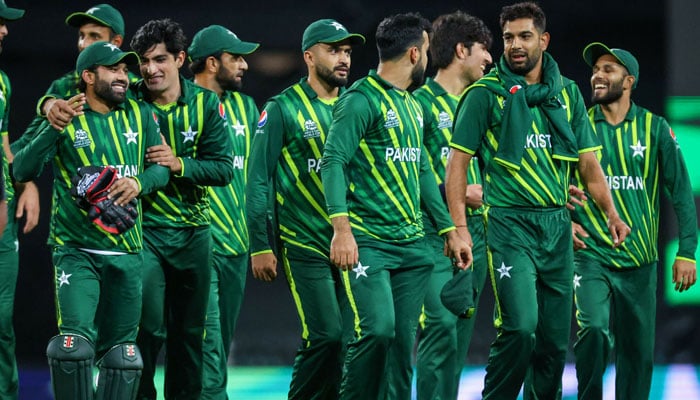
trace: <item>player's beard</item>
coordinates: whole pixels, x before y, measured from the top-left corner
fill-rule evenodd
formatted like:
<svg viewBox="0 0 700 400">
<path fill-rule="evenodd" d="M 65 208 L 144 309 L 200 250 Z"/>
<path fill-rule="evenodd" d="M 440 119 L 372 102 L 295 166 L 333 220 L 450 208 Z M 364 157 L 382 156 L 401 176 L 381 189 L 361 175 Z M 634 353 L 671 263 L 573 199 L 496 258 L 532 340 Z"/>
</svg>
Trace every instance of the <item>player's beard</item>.
<svg viewBox="0 0 700 400">
<path fill-rule="evenodd" d="M 608 89 L 606 94 L 600 97 L 596 97 L 594 90 L 592 97 L 592 102 L 595 104 L 599 104 L 606 105 L 615 102 L 621 98 L 623 93 L 623 78 L 618 81 L 614 82 L 610 82 Z"/>
<path fill-rule="evenodd" d="M 117 82 L 124 83 L 125 87 L 128 88 L 128 82 L 124 81 L 120 81 L 116 80 L 112 82 L 103 81 L 98 78 L 95 83 L 94 91 L 96 96 L 100 98 L 108 104 L 113 105 L 120 104 L 124 102 L 126 98 L 126 91 L 123 93 L 118 93 L 114 91 L 112 87 L 112 83 Z"/>
<path fill-rule="evenodd" d="M 237 91 L 241 90 L 242 86 L 242 79 L 236 80 L 234 73 L 222 65 L 218 70 L 215 76 L 215 80 L 223 90 L 228 91 Z"/>
<path fill-rule="evenodd" d="M 519 75 L 523 76 L 527 74 L 532 71 L 542 56 L 542 52 L 535 52 L 532 54 L 525 52 L 526 57 L 525 61 L 522 65 L 514 66 L 510 53 L 506 58 L 507 63 L 512 72 Z M 522 51 L 518 51 L 518 53 L 522 53 Z"/>
<path fill-rule="evenodd" d="M 347 85 L 348 79 L 340 77 L 334 75 L 334 70 L 331 69 L 319 64 L 318 63 L 315 67 L 318 78 L 325 82 L 332 87 L 343 87 Z"/>
<path fill-rule="evenodd" d="M 419 61 L 413 68 L 410 75 L 411 83 L 407 90 L 411 91 L 423 85 L 424 81 L 425 70 L 425 66 Z"/>
</svg>

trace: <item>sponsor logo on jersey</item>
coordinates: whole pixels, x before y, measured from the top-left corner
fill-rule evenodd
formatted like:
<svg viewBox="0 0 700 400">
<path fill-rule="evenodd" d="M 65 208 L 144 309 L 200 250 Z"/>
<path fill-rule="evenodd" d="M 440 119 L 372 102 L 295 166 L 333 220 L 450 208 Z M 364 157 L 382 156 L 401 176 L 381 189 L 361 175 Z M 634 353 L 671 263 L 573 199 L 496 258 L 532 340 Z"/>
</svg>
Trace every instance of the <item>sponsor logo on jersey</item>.
<svg viewBox="0 0 700 400">
<path fill-rule="evenodd" d="M 452 119 L 448 113 L 444 111 L 443 111 L 439 113 L 438 118 L 438 129 L 452 128 Z"/>
<path fill-rule="evenodd" d="M 397 148 L 387 147 L 385 151 L 385 161 L 402 162 L 416 162 L 420 160 L 421 147 L 401 147 Z"/>
<path fill-rule="evenodd" d="M 529 134 L 526 139 L 526 143 L 524 148 L 551 148 L 551 135 L 547 134 Z"/>
<path fill-rule="evenodd" d="M 399 126 L 399 124 L 400 124 L 395 111 L 393 109 L 389 109 L 386 113 L 385 121 L 384 126 L 387 129 L 395 128 Z"/>
<path fill-rule="evenodd" d="M 218 109 L 220 117 L 225 120 L 227 119 L 226 116 L 224 105 L 221 103 L 219 103 L 219 105 Z"/>
<path fill-rule="evenodd" d="M 257 126 L 258 128 L 262 128 L 267 122 L 268 116 L 266 110 L 263 110 L 260 116 Z"/>
<path fill-rule="evenodd" d="M 80 148 L 87 147 L 91 146 L 92 143 L 87 132 L 86 131 L 82 129 L 78 129 L 75 133 L 74 148 Z"/>
<path fill-rule="evenodd" d="M 307 172 L 309 173 L 314 172 L 319 173 L 321 167 L 322 159 L 316 159 L 310 158 L 308 159 L 307 160 Z"/>
<path fill-rule="evenodd" d="M 509 89 L 509 93 L 511 94 L 514 94 L 521 89 L 522 89 L 522 86 L 518 84 L 517 84 L 513 86 Z"/>
<path fill-rule="evenodd" d="M 321 132 L 320 131 L 317 126 L 316 122 L 312 120 L 306 120 L 304 123 L 304 130 L 303 135 L 304 139 L 308 139 L 320 137 Z"/>
<path fill-rule="evenodd" d="M 622 176 L 607 176 L 605 177 L 609 187 L 612 190 L 644 190 L 645 188 L 644 181 L 643 177 L 636 176 L 628 176 L 624 175 Z"/>
<path fill-rule="evenodd" d="M 152 115 L 153 119 L 157 126 L 159 126 L 159 120 L 155 112 L 152 112 Z"/>
</svg>

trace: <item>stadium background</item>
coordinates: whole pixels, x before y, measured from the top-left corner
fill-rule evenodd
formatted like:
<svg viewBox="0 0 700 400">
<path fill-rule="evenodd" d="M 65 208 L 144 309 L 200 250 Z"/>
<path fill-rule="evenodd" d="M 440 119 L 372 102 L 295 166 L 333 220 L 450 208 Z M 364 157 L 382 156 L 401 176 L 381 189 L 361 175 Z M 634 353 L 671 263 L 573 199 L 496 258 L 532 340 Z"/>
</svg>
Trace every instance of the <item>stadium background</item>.
<svg viewBox="0 0 700 400">
<path fill-rule="evenodd" d="M 588 100 L 590 71 L 581 58 L 582 48 L 591 41 L 602 41 L 610 46 L 628 49 L 636 55 L 641 65 L 640 84 L 633 96 L 636 102 L 670 119 L 690 167 L 696 194 L 700 194 L 700 160 L 696 155 L 700 145 L 700 107 L 696 97 L 700 95 L 700 81 L 697 77 L 700 55 L 692 46 L 698 39 L 692 16 L 699 15 L 700 5 L 692 0 L 653 1 L 649 0 L 596 0 L 585 2 L 540 0 L 548 18 L 548 30 L 552 36 L 549 50 L 559 63 L 562 73 L 577 82 Z M 309 0 L 302 2 L 272 0 L 259 2 L 227 1 L 112 1 L 123 14 L 126 22 L 126 46 L 137 28 L 150 19 L 168 17 L 180 22 L 189 38 L 202 27 L 215 23 L 229 27 L 244 40 L 261 42 L 260 50 L 247 58 L 250 70 L 244 78 L 244 92 L 253 96 L 261 108 L 267 98 L 299 79 L 306 71 L 300 55 L 301 34 L 306 25 L 319 18 L 336 18 L 352 31 L 365 34 L 368 45 L 354 49 L 351 82 L 362 76 L 377 63 L 374 30 L 384 16 L 399 12 L 418 11 L 431 20 L 440 14 L 460 9 L 482 18 L 494 33 L 495 39 L 491 51 L 495 59 L 502 53 L 498 15 L 501 6 L 513 2 L 493 1 L 419 1 L 357 0 L 345 2 Z M 8 0 L 9 6 L 27 9 L 24 19 L 9 24 L 9 36 L 4 40 L 0 66 L 10 77 L 12 84 L 10 135 L 12 140 L 19 136 L 32 117 L 35 103 L 54 79 L 73 68 L 76 56 L 76 30 L 63 24 L 70 12 L 85 10 L 96 3 L 89 1 Z M 50 206 L 50 177 L 48 173 L 39 181 L 42 198 L 42 215 L 39 228 L 27 236 L 21 236 L 21 262 L 15 308 L 17 353 L 21 366 L 45 364 L 44 345 L 56 331 L 53 303 L 53 286 L 49 251 L 45 243 Z M 299 326 L 291 297 L 282 278 L 271 284 L 264 284 L 249 277 L 232 355 L 235 365 L 290 365 L 299 340 Z M 656 360 L 658 364 L 700 364 L 700 347 L 693 343 L 700 333 L 700 290 L 696 285 L 690 293 L 678 297 L 667 293 L 670 286 L 665 264 L 660 263 Z M 469 359 L 472 364 L 484 364 L 493 332 L 490 322 L 492 303 L 485 295 Z M 661 239 L 662 258 L 667 244 L 674 242 L 675 227 L 672 213 L 663 219 Z"/>
</svg>

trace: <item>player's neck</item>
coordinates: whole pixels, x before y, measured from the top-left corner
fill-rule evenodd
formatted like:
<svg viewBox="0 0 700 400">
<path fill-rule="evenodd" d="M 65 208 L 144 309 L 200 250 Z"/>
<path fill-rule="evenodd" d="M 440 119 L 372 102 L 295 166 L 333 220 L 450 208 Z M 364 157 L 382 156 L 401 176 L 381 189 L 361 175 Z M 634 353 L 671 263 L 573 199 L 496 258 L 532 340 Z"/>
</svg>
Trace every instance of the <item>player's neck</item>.
<svg viewBox="0 0 700 400">
<path fill-rule="evenodd" d="M 103 99 L 96 95 L 92 90 L 88 89 L 86 93 L 86 101 L 90 109 L 98 113 L 102 114 L 106 114 L 110 112 L 114 109 L 114 105 L 107 102 Z"/>
<path fill-rule="evenodd" d="M 631 101 L 629 96 L 623 95 L 621 98 L 614 102 L 607 104 L 601 104 L 601 110 L 607 122 L 612 125 L 617 125 L 624 121 L 629 110 L 631 106 Z"/>
<path fill-rule="evenodd" d="M 194 77 L 193 82 L 197 85 L 201 87 L 212 91 L 216 93 L 220 98 L 223 94 L 223 90 L 219 84 L 217 83 L 214 75 L 207 74 L 201 73 L 203 74 L 196 74 Z"/>
<path fill-rule="evenodd" d="M 176 102 L 180 98 L 182 91 L 181 84 L 178 78 L 176 83 L 169 87 L 165 90 L 157 93 L 153 92 L 150 93 L 150 96 L 153 102 L 162 105 L 170 104 Z"/>
<path fill-rule="evenodd" d="M 312 73 L 310 73 L 307 78 L 307 82 L 312 89 L 317 95 L 319 98 L 327 100 L 337 98 L 339 93 L 339 87 L 331 85 Z"/>
<path fill-rule="evenodd" d="M 451 64 L 447 68 L 439 69 L 434 77 L 434 81 L 438 83 L 442 88 L 450 94 L 456 96 L 461 96 L 464 91 L 472 82 L 465 78 L 463 73 L 462 73 L 455 68 L 451 68 L 456 64 Z"/>
<path fill-rule="evenodd" d="M 380 77 L 400 90 L 405 90 L 412 84 L 411 76 L 411 72 L 413 68 L 412 64 L 406 62 L 406 56 L 396 61 L 386 61 L 380 62 L 377 68 L 377 73 Z"/>
</svg>

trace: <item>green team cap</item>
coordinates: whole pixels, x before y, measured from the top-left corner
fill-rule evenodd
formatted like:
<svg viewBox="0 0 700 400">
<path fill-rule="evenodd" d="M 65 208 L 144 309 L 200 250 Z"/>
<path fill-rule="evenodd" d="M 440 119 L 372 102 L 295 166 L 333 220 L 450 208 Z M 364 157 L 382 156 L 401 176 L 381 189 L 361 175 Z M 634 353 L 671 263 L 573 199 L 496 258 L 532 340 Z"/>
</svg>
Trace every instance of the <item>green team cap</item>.
<svg viewBox="0 0 700 400">
<path fill-rule="evenodd" d="M 80 74 L 86 69 L 96 66 L 110 66 L 122 62 L 133 65 L 139 63 L 139 56 L 134 52 L 124 52 L 120 50 L 118 46 L 108 42 L 96 42 L 84 49 L 78 56 L 76 64 L 76 71 Z"/>
<path fill-rule="evenodd" d="M 0 0 L 0 18 L 8 21 L 12 21 L 17 20 L 23 17 L 25 10 L 21 9 L 13 8 L 7 6 L 4 0 Z"/>
<path fill-rule="evenodd" d="M 302 51 L 305 51 L 317 43 L 336 43 L 348 39 L 350 39 L 352 45 L 360 45 L 365 43 L 365 39 L 363 35 L 355 33 L 349 33 L 347 29 L 341 24 L 335 20 L 331 19 L 321 19 L 310 24 L 304 31 L 302 42 Z"/>
<path fill-rule="evenodd" d="M 193 60 L 196 60 L 210 56 L 220 52 L 225 52 L 233 54 L 242 55 L 252 54 L 259 46 L 259 43 L 246 42 L 239 39 L 237 35 L 225 27 L 218 25 L 211 25 L 196 33 L 188 50 L 189 57 Z"/>
<path fill-rule="evenodd" d="M 611 49 L 604 44 L 599 42 L 593 42 L 586 46 L 583 51 L 583 57 L 587 64 L 592 67 L 601 56 L 607 54 L 612 55 L 618 62 L 620 64 L 626 68 L 629 74 L 636 78 L 632 88 L 636 88 L 639 78 L 639 65 L 637 59 L 628 51 L 622 49 L 614 48 Z"/>
<path fill-rule="evenodd" d="M 108 4 L 99 4 L 83 12 L 76 12 L 71 14 L 66 18 L 65 22 L 67 25 L 79 28 L 83 25 L 90 22 L 99 24 L 110 28 L 117 34 L 123 36 L 125 35 L 125 25 L 124 20 L 120 12 L 112 6 Z"/>
</svg>

